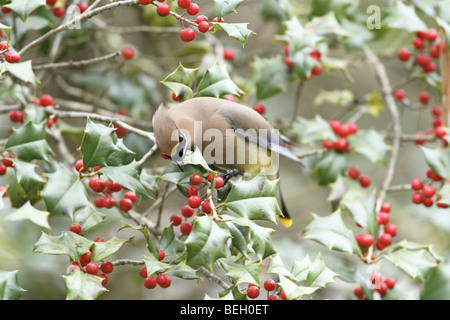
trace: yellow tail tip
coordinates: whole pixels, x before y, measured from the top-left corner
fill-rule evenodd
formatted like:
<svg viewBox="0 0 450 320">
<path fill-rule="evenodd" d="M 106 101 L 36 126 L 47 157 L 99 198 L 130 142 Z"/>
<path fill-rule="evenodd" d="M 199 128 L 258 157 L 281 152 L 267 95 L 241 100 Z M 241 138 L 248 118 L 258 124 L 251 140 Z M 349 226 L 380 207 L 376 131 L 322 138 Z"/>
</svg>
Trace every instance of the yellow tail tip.
<svg viewBox="0 0 450 320">
<path fill-rule="evenodd" d="M 289 227 L 291 226 L 293 222 L 291 218 L 279 217 L 278 217 L 280 221 L 285 227 Z"/>
</svg>

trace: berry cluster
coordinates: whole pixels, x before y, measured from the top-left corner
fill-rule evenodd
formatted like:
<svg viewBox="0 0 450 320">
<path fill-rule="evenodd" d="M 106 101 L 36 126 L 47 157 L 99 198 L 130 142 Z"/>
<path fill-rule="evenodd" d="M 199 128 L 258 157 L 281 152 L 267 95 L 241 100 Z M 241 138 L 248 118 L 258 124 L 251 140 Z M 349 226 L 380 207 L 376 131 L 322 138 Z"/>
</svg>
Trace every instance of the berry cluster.
<svg viewBox="0 0 450 320">
<path fill-rule="evenodd" d="M 18 52 L 12 49 L 10 49 L 10 46 L 8 41 L 1 41 L 0 44 L 0 56 L 4 58 L 4 60 L 8 62 L 9 63 L 16 63 L 20 61 L 20 56 Z M 3 7 L 1 8 L 5 8 L 7 7 Z"/>
<path fill-rule="evenodd" d="M 377 291 L 382 298 L 387 292 L 395 287 L 396 281 L 393 277 L 388 277 L 384 279 L 384 282 L 382 279 L 381 274 L 377 273 L 373 273 L 370 278 L 370 279 L 375 286 L 375 291 Z M 367 298 L 364 294 L 361 286 L 357 286 L 354 290 L 354 294 L 358 300 L 366 300 Z"/>
<path fill-rule="evenodd" d="M 74 259 L 69 267 L 68 266 L 67 272 L 70 273 L 76 270 L 80 270 L 90 274 L 103 278 L 102 285 L 106 285 L 108 281 L 108 277 L 107 274 L 109 274 L 114 270 L 114 266 L 112 262 L 105 260 L 103 260 L 99 267 L 98 263 L 91 261 L 93 245 L 92 245 L 89 252 L 79 256 L 78 261 Z M 82 226 L 78 223 L 72 223 L 70 226 L 70 231 L 83 236 L 82 231 Z M 99 237 L 94 240 L 94 242 L 104 242 L 104 238 Z M 99 273 L 100 270 L 103 273 Z"/>
<path fill-rule="evenodd" d="M 190 176 L 190 186 L 185 190 L 188 198 L 187 204 L 181 208 L 181 215 L 177 213 L 172 215 L 170 218 L 170 222 L 175 226 L 180 226 L 180 230 L 183 235 L 189 235 L 192 229 L 193 223 L 187 219 L 193 217 L 196 209 L 197 209 L 197 215 L 202 215 L 206 214 L 212 218 L 212 199 L 207 199 L 208 192 L 199 197 L 199 189 L 203 188 L 203 187 L 212 183 L 212 177 L 209 173 L 207 177 L 207 182 L 203 179 L 201 175 L 195 173 Z M 215 179 L 215 188 L 220 189 L 224 184 L 224 179 L 220 175 L 216 174 Z M 183 223 L 183 217 L 185 218 Z"/>
<path fill-rule="evenodd" d="M 4 156 L 0 156 L 1 161 L 0 166 L 0 176 L 5 175 L 7 170 L 9 167 L 13 167 L 14 165 L 13 161 L 9 159 L 16 159 L 16 157 L 6 152 L 2 155 Z M 4 192 L 3 195 L 4 198 L 7 194 L 7 188 L 4 186 L 0 186 L 0 193 Z"/>
<path fill-rule="evenodd" d="M 46 0 L 46 5 L 51 8 L 53 16 L 57 18 L 61 18 L 65 16 L 66 10 L 64 6 L 59 6 L 55 7 L 57 0 Z M 78 8 L 80 13 L 81 13 L 85 12 L 89 5 L 85 2 L 79 2 L 77 5 Z"/>
<path fill-rule="evenodd" d="M 348 174 L 349 177 L 355 180 L 358 180 L 360 184 L 363 188 L 366 188 L 370 186 L 371 182 L 371 180 L 369 176 L 365 175 L 360 175 L 360 171 L 358 168 L 354 167 L 350 167 L 347 174 Z"/>
<path fill-rule="evenodd" d="M 343 152 L 348 153 L 350 152 L 350 147 L 347 138 L 348 137 L 354 134 L 359 130 L 356 124 L 352 123 L 345 124 L 341 124 L 338 120 L 331 120 L 329 123 L 331 129 L 338 137 L 336 141 L 328 140 L 324 140 L 322 144 L 323 147 L 329 150 L 334 149 L 339 152 Z"/>
<path fill-rule="evenodd" d="M 168 288 L 171 284 L 171 280 L 170 276 L 163 273 L 148 275 L 146 266 L 145 265 L 140 268 L 139 272 L 140 276 L 144 278 L 144 286 L 149 289 L 153 289 L 158 285 L 162 288 Z M 159 256 L 158 260 L 161 261 L 163 260 L 165 256 L 165 252 L 163 250 L 159 249 Z"/>
<path fill-rule="evenodd" d="M 322 65 L 320 64 L 321 58 L 321 52 L 317 49 L 312 49 L 309 53 L 310 57 L 317 61 L 317 65 L 315 65 L 311 71 L 311 72 L 310 76 L 305 79 L 306 80 L 310 79 L 312 76 L 316 75 L 320 75 L 322 71 Z M 293 67 L 293 63 L 290 56 L 290 47 L 289 45 L 285 45 L 284 49 L 285 57 L 284 62 L 288 68 L 292 69 Z"/>
<path fill-rule="evenodd" d="M 410 184 L 411 188 L 415 193 L 413 194 L 411 199 L 413 203 L 418 205 L 422 204 L 426 207 L 431 207 L 436 202 L 437 207 L 445 209 L 449 207 L 447 204 L 440 202 L 441 198 L 437 194 L 436 189 L 430 184 L 435 183 L 439 183 L 439 190 L 442 186 L 442 183 L 444 183 L 444 179 L 437 174 L 431 169 L 428 169 L 426 173 L 427 179 L 422 181 L 421 179 L 417 178 L 413 179 Z"/>
<path fill-rule="evenodd" d="M 264 288 L 267 292 L 267 299 L 270 300 L 287 300 L 287 298 L 285 292 L 280 288 L 276 290 L 276 282 L 272 279 L 268 279 L 264 282 L 263 286 Z M 247 290 L 247 297 L 251 299 L 255 299 L 259 297 L 260 295 L 261 288 L 258 286 L 253 284 L 249 284 Z M 270 294 L 271 291 L 275 291 L 274 293 Z"/>
<path fill-rule="evenodd" d="M 94 200 L 94 205 L 98 208 L 112 208 L 116 206 L 121 210 L 126 212 L 132 209 L 137 199 L 136 193 L 132 191 L 126 191 L 118 202 L 116 200 L 111 194 L 116 193 L 122 191 L 123 187 L 111 180 L 104 181 L 100 176 L 102 174 L 98 171 L 102 168 L 99 166 L 95 166 L 97 167 L 92 168 L 92 172 L 98 175 L 90 178 L 89 182 L 89 186 L 93 192 L 98 193 L 103 193 L 103 196 L 97 196 Z M 78 159 L 75 164 L 75 168 L 77 172 L 82 173 L 90 172 L 89 168 L 83 168 L 83 159 Z"/>
<path fill-rule="evenodd" d="M 33 99 L 29 102 L 32 104 L 43 107 L 48 107 L 53 106 L 53 97 L 49 94 L 43 94 L 40 98 Z M 23 123 L 25 114 L 25 112 L 20 110 L 13 110 L 9 112 L 9 117 L 12 123 Z M 47 125 L 49 128 L 53 126 L 58 120 L 58 118 L 53 116 L 50 116 L 47 121 Z"/>
</svg>

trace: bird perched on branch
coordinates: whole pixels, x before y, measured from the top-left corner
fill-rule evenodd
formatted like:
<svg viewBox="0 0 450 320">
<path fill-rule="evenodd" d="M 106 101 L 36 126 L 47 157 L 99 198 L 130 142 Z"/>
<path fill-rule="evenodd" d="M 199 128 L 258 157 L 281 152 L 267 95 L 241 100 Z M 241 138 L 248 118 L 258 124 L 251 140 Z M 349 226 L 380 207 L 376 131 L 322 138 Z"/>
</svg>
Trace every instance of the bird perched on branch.
<svg viewBox="0 0 450 320">
<path fill-rule="evenodd" d="M 198 148 L 206 162 L 213 167 L 225 171 L 225 175 L 232 175 L 238 173 L 253 176 L 264 170 L 268 178 L 273 180 L 279 178 L 279 155 L 289 158 L 296 162 L 301 163 L 299 159 L 289 150 L 285 141 L 276 129 L 271 126 L 268 121 L 252 108 L 230 101 L 217 98 L 201 97 L 188 100 L 168 109 L 161 105 L 154 115 L 152 121 L 156 143 L 161 152 L 169 158 L 183 171 L 182 163 L 187 150 L 193 151 Z M 281 210 L 284 216 L 280 220 L 286 226 L 290 226 L 292 221 L 285 204 L 280 188 L 279 187 Z"/>
</svg>

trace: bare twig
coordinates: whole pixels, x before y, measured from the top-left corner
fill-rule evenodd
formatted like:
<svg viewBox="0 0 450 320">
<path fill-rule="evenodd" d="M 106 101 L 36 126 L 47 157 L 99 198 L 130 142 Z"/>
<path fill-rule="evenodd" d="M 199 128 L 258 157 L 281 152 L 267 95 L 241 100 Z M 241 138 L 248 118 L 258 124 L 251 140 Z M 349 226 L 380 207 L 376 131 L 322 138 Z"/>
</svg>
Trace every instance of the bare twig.
<svg viewBox="0 0 450 320">
<path fill-rule="evenodd" d="M 163 198 L 161 197 L 157 199 L 150 208 L 146 210 L 146 212 L 141 215 L 146 216 L 155 210 L 160 207 L 163 202 Z M 166 193 L 166 198 L 175 191 L 177 190 L 177 185 L 175 184 L 171 186 Z"/>
<path fill-rule="evenodd" d="M 76 61 L 72 61 L 72 60 L 64 62 L 56 63 L 51 63 L 40 65 L 33 66 L 33 69 L 37 70 L 44 69 L 60 68 L 69 67 L 84 67 L 84 66 L 100 62 L 109 60 L 120 55 L 120 51 L 119 51 L 107 55 L 90 59 Z"/>
</svg>

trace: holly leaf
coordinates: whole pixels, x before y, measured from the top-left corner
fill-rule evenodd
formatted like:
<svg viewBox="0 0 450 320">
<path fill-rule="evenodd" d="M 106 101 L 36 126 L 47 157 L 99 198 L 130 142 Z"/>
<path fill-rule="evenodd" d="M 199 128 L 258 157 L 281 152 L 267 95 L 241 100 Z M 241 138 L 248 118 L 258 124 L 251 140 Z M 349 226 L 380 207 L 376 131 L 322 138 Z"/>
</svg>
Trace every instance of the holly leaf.
<svg viewBox="0 0 450 320">
<path fill-rule="evenodd" d="M 227 95 L 236 95 L 238 96 L 244 92 L 231 80 L 231 79 L 227 71 L 225 64 L 219 64 L 218 62 L 209 68 L 201 79 L 198 86 L 197 93 L 198 95 L 203 96 L 221 97 Z"/>
<path fill-rule="evenodd" d="M 384 137 L 379 133 L 376 130 L 370 129 L 366 130 L 360 130 L 355 134 L 349 137 L 348 138 L 350 148 L 361 154 L 367 158 L 371 161 L 375 163 L 379 163 L 383 164 L 386 162 L 387 154 L 391 147 L 384 142 Z"/>
<path fill-rule="evenodd" d="M 310 287 L 300 286 L 291 280 L 287 278 L 282 275 L 280 275 L 279 285 L 283 290 L 285 293 L 288 300 L 291 300 L 298 299 L 304 296 L 309 296 L 317 290 L 320 288 L 316 287 Z"/>
<path fill-rule="evenodd" d="M 399 29 L 405 30 L 411 32 L 419 31 L 423 31 L 427 30 L 427 25 L 416 15 L 415 9 L 413 5 L 406 5 L 401 1 L 396 1 L 393 5 L 385 9 L 386 13 L 386 17 L 383 17 L 382 24 L 390 28 Z"/>
<path fill-rule="evenodd" d="M 17 276 L 18 270 L 8 271 L 0 270 L 0 300 L 19 300 L 23 294 L 26 290 L 21 287 L 18 282 Z"/>
<path fill-rule="evenodd" d="M 94 241 L 89 240 L 84 237 L 70 231 L 67 231 L 58 236 L 52 236 L 42 233 L 41 237 L 35 244 L 33 248 L 33 253 L 39 253 L 57 255 L 65 255 L 69 256 L 71 260 L 78 261 L 80 256 L 90 251 L 90 247 L 94 244 Z"/>
<path fill-rule="evenodd" d="M 23 206 L 13 212 L 5 217 L 4 221 L 17 221 L 28 220 L 36 225 L 50 230 L 52 229 L 48 222 L 49 212 L 39 210 L 32 206 L 30 202 L 26 202 Z"/>
<path fill-rule="evenodd" d="M 185 280 L 201 280 L 201 277 L 197 274 L 195 270 L 189 266 L 184 263 L 186 262 L 182 262 L 175 265 L 171 265 L 169 269 L 164 272 L 164 274 L 171 276 L 175 276 Z"/>
<path fill-rule="evenodd" d="M 450 299 L 450 266 L 447 262 L 447 264 L 441 265 L 437 268 L 433 270 L 430 275 L 425 282 L 423 289 L 420 295 L 420 300 L 446 300 Z"/>
<path fill-rule="evenodd" d="M 31 60 L 27 60 L 29 61 L 14 63 L 9 63 L 5 65 L 7 71 L 13 76 L 19 80 L 23 81 L 23 82 L 32 84 L 35 88 L 40 82 L 39 80 L 36 76 L 33 71 L 32 67 Z"/>
<path fill-rule="evenodd" d="M 227 256 L 228 247 L 227 246 L 227 242 L 230 237 L 228 230 L 222 228 L 208 216 L 202 216 L 197 218 L 189 235 L 186 240 L 187 256 L 186 263 L 191 266 L 197 265 L 199 266 L 203 266 L 211 270 L 214 262 L 218 259 Z"/>
<path fill-rule="evenodd" d="M 309 267 L 308 273 L 305 284 L 309 287 L 324 287 L 330 283 L 334 282 L 334 279 L 339 275 L 334 272 L 327 267 L 326 266 L 324 261 L 320 253 L 319 254 Z"/>
<path fill-rule="evenodd" d="M 25 22 L 28 16 L 39 7 L 45 5 L 47 1 L 43 0 L 15 0 L 8 4 L 7 4 L 3 6 L 7 7 L 13 11 L 21 20 Z"/>
<path fill-rule="evenodd" d="M 248 23 L 213 23 L 215 30 L 219 30 L 221 29 L 225 31 L 229 36 L 237 40 L 244 46 L 247 41 L 249 36 L 254 32 L 248 29 L 247 27 Z"/>
<path fill-rule="evenodd" d="M 131 228 L 140 232 L 143 234 L 146 240 L 147 244 L 147 248 L 151 254 L 155 257 L 159 258 L 159 251 L 157 247 L 153 242 L 151 239 L 147 229 L 147 227 L 135 226 L 130 225 L 126 223 L 124 223 L 120 229 L 119 230 L 119 231 L 125 228 Z"/>
<path fill-rule="evenodd" d="M 94 300 L 102 294 L 108 290 L 103 287 L 102 283 L 103 279 L 95 275 L 89 274 L 80 270 L 74 270 L 70 275 L 66 276 L 61 276 L 64 278 L 66 290 L 66 300 Z"/>
<path fill-rule="evenodd" d="M 248 226 L 244 226 L 236 224 L 232 221 L 228 221 L 224 223 L 226 223 L 231 235 L 232 246 L 235 248 L 245 256 L 248 257 L 248 254 L 254 251 L 249 247 L 250 239 L 250 229 Z"/>
<path fill-rule="evenodd" d="M 153 275 L 158 272 L 164 271 L 170 269 L 171 267 L 169 264 L 158 261 L 158 258 L 153 255 L 149 255 L 151 256 L 144 256 L 143 260 L 145 264 L 147 270 L 147 274 L 148 276 Z"/>
<path fill-rule="evenodd" d="M 270 256 L 269 264 L 267 267 L 267 273 L 282 275 L 286 277 L 295 282 L 299 282 L 299 279 L 294 276 L 288 269 L 287 270 L 285 264 L 281 259 L 281 258 L 279 254 L 275 254 Z"/>
<path fill-rule="evenodd" d="M 343 207 L 345 207 L 351 215 L 355 222 L 366 230 L 372 235 L 376 237 L 378 233 L 378 224 L 376 216 L 376 203 L 375 196 L 373 193 L 368 196 L 364 198 L 354 199 L 345 199 L 341 202 Z"/>
<path fill-rule="evenodd" d="M 136 162 L 134 161 L 129 164 L 116 167 L 105 167 L 98 170 L 114 182 L 129 190 L 131 190 L 147 198 L 153 198 L 148 193 L 144 187 L 140 180 L 140 176 L 142 171 L 142 167 Z"/>
<path fill-rule="evenodd" d="M 193 87 L 199 68 L 191 69 L 193 68 L 186 68 L 180 63 L 176 70 L 160 82 L 165 86 L 175 93 L 182 101 L 187 100 L 194 97 Z"/>
<path fill-rule="evenodd" d="M 48 175 L 48 181 L 43 190 L 42 195 L 48 211 L 52 214 L 64 214 L 69 216 L 71 220 L 73 220 L 73 216 L 76 211 L 82 208 L 92 206 L 87 197 L 86 189 L 80 180 L 65 167 L 61 165 L 55 172 Z"/>
<path fill-rule="evenodd" d="M 341 212 L 342 211 L 338 210 L 328 216 L 322 217 L 313 214 L 313 221 L 304 229 L 303 234 L 305 238 L 315 241 L 327 247 L 328 249 L 333 250 L 358 254 L 362 254 L 351 230 L 347 228 L 342 219 Z"/>
<path fill-rule="evenodd" d="M 421 147 L 421 149 L 424 153 L 425 159 L 429 167 L 437 174 L 446 180 L 450 179 L 450 149 L 443 149 L 439 148 L 435 149 L 425 148 L 427 147 Z"/>
<path fill-rule="evenodd" d="M 47 134 L 46 129 L 46 123 L 44 122 L 37 124 L 29 122 L 18 129 L 15 129 L 7 141 L 5 148 L 8 152 L 25 161 L 30 161 L 35 159 L 40 160 L 48 160 L 47 155 L 54 153 L 45 139 Z"/>
<path fill-rule="evenodd" d="M 338 152 L 334 150 L 328 152 L 316 163 L 315 167 L 312 172 L 315 177 L 318 181 L 319 185 L 326 185 L 330 183 L 335 182 L 338 176 L 344 172 L 347 168 L 347 158 L 344 153 Z"/>
<path fill-rule="evenodd" d="M 239 182 L 233 185 L 223 205 L 234 212 L 241 216 L 251 220 L 266 220 L 276 222 L 276 215 L 282 215 L 276 198 L 278 190 L 278 180 L 269 181 L 262 172 L 251 180 Z"/>
<path fill-rule="evenodd" d="M 233 279 L 233 283 L 236 285 L 243 283 L 248 283 L 256 285 L 260 287 L 261 285 L 261 279 L 260 281 L 262 263 L 260 260 L 259 262 L 253 263 L 246 265 L 231 265 L 226 275 Z"/>
<path fill-rule="evenodd" d="M 217 18 L 220 18 L 225 16 L 233 12 L 236 12 L 236 10 L 243 1 L 244 0 L 213 0 L 214 8 Z"/>
<path fill-rule="evenodd" d="M 126 240 L 119 239 L 114 236 L 112 238 L 107 241 L 95 242 L 94 243 L 92 251 L 91 261 L 99 261 L 103 260 L 117 252 L 120 248 L 122 248 L 125 243 L 129 242 L 132 238 L 130 238 Z"/>
<path fill-rule="evenodd" d="M 74 213 L 74 222 L 75 222 L 79 223 L 82 227 L 83 232 L 87 231 L 100 223 L 104 222 L 104 220 L 106 216 L 105 214 L 97 211 L 92 207 L 88 206 L 90 207 L 84 207 L 78 210 Z"/>
<path fill-rule="evenodd" d="M 112 153 L 121 150 L 116 145 L 114 140 L 117 139 L 114 128 L 105 126 L 102 124 L 97 124 L 87 118 L 87 120 L 84 137 L 80 149 L 83 161 L 83 167 L 88 168 L 98 166 L 107 166 L 107 162 Z"/>
<path fill-rule="evenodd" d="M 161 236 L 159 241 L 158 248 L 162 250 L 167 254 L 172 254 L 172 253 L 176 254 L 184 251 L 185 247 L 183 242 L 179 240 L 177 236 L 175 235 L 172 223 L 164 228 Z"/>
<path fill-rule="evenodd" d="M 18 160 L 14 160 L 14 170 L 18 181 L 22 187 L 25 193 L 29 194 L 36 189 L 42 190 L 45 184 L 45 180 L 39 175 L 35 172 L 36 166 L 35 164 Z"/>
<path fill-rule="evenodd" d="M 119 138 L 115 144 L 115 146 L 118 150 L 112 152 L 109 156 L 106 161 L 108 166 L 119 166 L 123 165 L 124 160 L 131 155 L 134 155 L 135 153 L 127 147 L 124 143 L 122 138 Z"/>
<path fill-rule="evenodd" d="M 256 90 L 256 96 L 258 100 L 266 99 L 276 95 L 278 93 L 286 91 L 289 84 L 289 74 L 283 71 L 286 67 L 283 59 L 280 55 L 273 58 L 266 58 L 262 59 L 257 56 L 251 64 L 251 73 L 250 78 Z"/>
<path fill-rule="evenodd" d="M 336 136 L 330 127 L 329 123 L 323 119 L 320 115 L 316 115 L 313 119 L 300 118 L 295 122 L 293 127 L 298 138 L 299 143 L 305 144 L 317 141 L 329 140 L 336 141 Z"/>
</svg>

